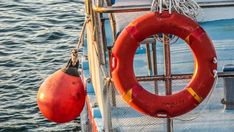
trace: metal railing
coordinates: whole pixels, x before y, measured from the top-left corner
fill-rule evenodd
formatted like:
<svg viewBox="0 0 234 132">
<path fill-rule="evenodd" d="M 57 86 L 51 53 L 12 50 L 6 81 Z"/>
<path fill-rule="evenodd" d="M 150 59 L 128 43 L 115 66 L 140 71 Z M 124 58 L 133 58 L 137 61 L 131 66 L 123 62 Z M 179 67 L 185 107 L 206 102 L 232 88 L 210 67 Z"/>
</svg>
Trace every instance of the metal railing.
<svg viewBox="0 0 234 132">
<path fill-rule="evenodd" d="M 160 75 L 150 76 L 138 76 L 136 77 L 138 81 L 156 81 L 154 80 L 159 81 L 165 81 L 166 79 L 177 80 L 187 79 L 191 79 L 193 75 L 192 73 L 188 74 L 171 74 L 171 76 Z M 218 72 L 218 76 L 219 78 L 230 77 L 234 77 L 234 72 Z"/>
<path fill-rule="evenodd" d="M 144 11 L 149 11 L 151 7 L 151 5 L 143 5 L 121 6 L 111 6 L 108 4 L 106 6 L 102 6 L 104 5 L 102 0 L 86 0 L 88 4 L 86 7 L 88 10 L 86 11 L 91 18 L 93 31 L 94 31 L 94 37 L 98 51 L 99 56 L 98 56 L 103 66 L 108 65 L 105 61 L 106 58 L 105 53 L 107 50 L 106 43 L 105 38 L 106 40 L 104 23 L 105 24 L 102 20 L 102 13 L 109 13 L 111 14 L 109 16 L 112 28 L 113 34 L 114 41 L 115 39 L 115 22 L 113 17 L 111 13 L 133 12 Z M 164 49 L 165 53 L 164 55 L 165 63 L 165 67 L 166 69 L 164 75 L 157 75 L 157 64 L 156 60 L 153 64 L 147 64 L 149 65 L 153 65 L 154 69 L 153 67 L 154 74 L 149 76 L 137 76 L 137 80 L 140 81 L 154 81 L 155 83 L 155 87 L 157 87 L 157 81 L 165 81 L 165 84 L 168 90 L 166 92 L 167 95 L 171 94 L 171 81 L 174 80 L 191 79 L 193 74 L 171 74 L 170 67 L 171 69 L 170 58 L 170 44 L 163 44 L 165 45 Z M 202 8 L 221 7 L 227 7 L 234 6 L 234 1 L 221 1 L 217 2 L 199 2 L 199 4 Z M 105 118 L 104 121 L 104 126 L 106 131 L 111 131 L 112 129 L 111 118 L 111 109 L 109 106 L 105 106 L 104 111 L 105 112 L 103 118 Z M 219 72 L 217 77 L 234 77 L 234 72 Z M 173 124 L 171 119 L 167 119 L 168 125 L 168 130 L 169 130 L 173 131 L 172 126 L 173 128 Z M 107 100 L 108 95 L 105 95 L 109 92 L 104 93 L 104 91 L 102 95 L 102 100 L 105 105 Z M 155 60 L 156 56 L 156 47 L 154 47 L 153 49 L 152 47 L 153 56 L 153 60 Z M 111 49 L 108 49 L 109 54 L 111 54 Z M 116 93 L 112 93 L 112 97 L 112 98 L 116 98 L 113 96 Z M 151 58 L 147 57 L 148 60 L 151 60 Z M 104 89 L 110 89 L 106 87 L 105 87 Z M 105 68 L 106 72 L 109 72 L 106 70 Z M 157 92 L 157 90 L 154 91 Z M 107 1 L 105 2 L 108 3 Z M 152 71 L 152 66 L 151 69 Z M 110 91 L 113 92 L 115 91 Z"/>
<path fill-rule="evenodd" d="M 93 5 L 93 7 L 92 7 L 95 12 L 102 13 L 113 13 L 130 12 L 145 11 L 149 11 L 151 7 L 151 5 L 136 5 L 120 6 L 101 6 Z M 205 8 L 222 7 L 230 7 L 234 6 L 234 1 L 216 1 L 214 2 L 198 2 L 198 3 L 201 8 Z"/>
</svg>

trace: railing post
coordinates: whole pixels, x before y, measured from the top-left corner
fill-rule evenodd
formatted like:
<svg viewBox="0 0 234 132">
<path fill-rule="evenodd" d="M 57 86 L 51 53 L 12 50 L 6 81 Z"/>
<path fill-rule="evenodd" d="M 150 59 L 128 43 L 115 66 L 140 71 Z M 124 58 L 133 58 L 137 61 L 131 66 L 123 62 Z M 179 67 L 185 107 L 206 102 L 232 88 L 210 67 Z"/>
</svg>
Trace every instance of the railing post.
<svg viewBox="0 0 234 132">
<path fill-rule="evenodd" d="M 99 84 L 101 87 L 98 89 L 97 89 L 101 95 L 99 95 L 100 97 L 100 101 L 102 105 L 99 106 L 102 111 L 103 120 L 104 126 L 104 131 L 109 132 L 113 131 L 112 130 L 111 112 L 110 99 L 109 97 L 110 93 L 109 85 L 106 84 L 109 83 L 105 81 L 107 81 L 105 77 L 109 77 L 108 72 L 105 66 L 106 64 L 106 60 L 105 47 L 106 49 L 104 37 L 105 33 L 104 34 L 103 26 L 104 26 L 101 19 L 102 14 L 97 12 L 95 12 L 93 13 L 94 17 L 94 24 L 95 22 L 93 29 L 94 27 L 95 37 L 95 44 L 94 46 L 97 53 L 96 55 L 98 59 L 99 71 L 99 77 L 96 77 L 99 82 L 104 84 Z M 101 0 L 96 0 L 96 3 L 92 3 L 98 6 L 103 6 L 103 1 Z"/>
<path fill-rule="evenodd" d="M 150 46 L 150 45 L 147 41 L 146 46 L 146 53 L 148 68 L 148 75 L 150 75 L 151 77 L 152 73 L 152 68 L 151 57 Z"/>
<path fill-rule="evenodd" d="M 153 60 L 153 74 L 155 77 L 158 73 L 157 68 L 157 61 L 156 46 L 156 39 L 152 44 L 152 54 L 153 58 L 152 56 Z M 154 80 L 155 94 L 158 94 L 158 81 L 156 80 Z"/>
<path fill-rule="evenodd" d="M 224 105 L 225 110 L 234 110 L 234 77 L 225 77 L 223 78 L 224 82 L 224 99 L 222 99 L 222 102 Z M 225 65 L 223 69 L 223 72 L 226 73 L 234 72 L 234 65 L 232 64 L 227 64 L 229 65 Z"/>
<path fill-rule="evenodd" d="M 165 82 L 166 91 L 166 95 L 171 95 L 172 93 L 172 87 L 171 89 L 172 83 L 170 78 L 171 76 L 171 65 L 170 50 L 170 44 L 168 35 L 164 34 L 163 33 L 163 38 L 164 54 L 164 76 L 166 77 Z M 167 132 L 173 132 L 173 120 L 169 118 L 167 118 Z"/>
</svg>

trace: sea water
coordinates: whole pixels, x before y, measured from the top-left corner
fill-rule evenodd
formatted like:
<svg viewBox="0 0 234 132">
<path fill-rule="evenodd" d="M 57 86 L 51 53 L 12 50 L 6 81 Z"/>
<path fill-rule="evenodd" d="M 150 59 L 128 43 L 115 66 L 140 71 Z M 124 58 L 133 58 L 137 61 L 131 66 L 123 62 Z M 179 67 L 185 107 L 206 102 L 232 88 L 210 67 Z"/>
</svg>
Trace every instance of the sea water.
<svg viewBox="0 0 234 132">
<path fill-rule="evenodd" d="M 58 124 L 50 122 L 42 116 L 37 106 L 36 97 L 39 86 L 46 77 L 61 67 L 68 61 L 70 49 L 74 47 L 78 39 L 78 33 L 81 29 L 84 19 L 84 5 L 83 0 L 0 0 L 0 132 L 21 131 L 55 131 L 72 130 L 76 131 L 80 130 L 79 123 L 79 119 L 65 124 Z"/>
</svg>

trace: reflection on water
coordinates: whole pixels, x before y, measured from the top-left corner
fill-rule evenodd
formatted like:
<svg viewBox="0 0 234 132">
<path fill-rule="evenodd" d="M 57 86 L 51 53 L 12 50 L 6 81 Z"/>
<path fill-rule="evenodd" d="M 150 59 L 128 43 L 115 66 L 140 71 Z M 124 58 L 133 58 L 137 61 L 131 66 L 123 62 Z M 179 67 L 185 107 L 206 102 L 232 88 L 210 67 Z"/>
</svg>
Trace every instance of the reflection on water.
<svg viewBox="0 0 234 132">
<path fill-rule="evenodd" d="M 1 0 L 0 3 L 0 131 L 41 131 L 41 130 L 45 131 L 80 130 L 78 120 L 65 124 L 57 124 L 47 121 L 40 113 L 36 103 L 36 96 L 39 85 L 42 83 L 43 79 L 63 65 L 67 61 L 69 54 L 69 49 L 75 46 L 77 39 L 77 34 L 80 30 L 84 17 L 83 0 L 36 0 Z"/>
</svg>

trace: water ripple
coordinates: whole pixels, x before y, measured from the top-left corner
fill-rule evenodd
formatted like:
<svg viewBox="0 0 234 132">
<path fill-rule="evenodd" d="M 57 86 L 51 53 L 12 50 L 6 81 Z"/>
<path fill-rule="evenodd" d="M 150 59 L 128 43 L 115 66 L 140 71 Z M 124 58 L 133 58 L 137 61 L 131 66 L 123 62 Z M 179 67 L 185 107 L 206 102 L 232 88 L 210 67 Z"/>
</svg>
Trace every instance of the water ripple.
<svg viewBox="0 0 234 132">
<path fill-rule="evenodd" d="M 49 1 L 37 0 L 39 1 L 29 0 L 10 0 L 8 1 L 0 1 L 0 50 L 0 69 L 1 73 L 0 84 L 0 132 L 21 131 L 76 131 L 80 130 L 78 121 L 76 120 L 66 124 L 58 124 L 52 123 L 45 119 L 40 113 L 36 103 L 36 97 L 37 91 L 44 78 L 45 78 L 56 70 L 63 66 L 63 64 L 67 62 L 69 55 L 70 48 L 74 47 L 77 41 L 77 34 L 80 29 L 84 19 L 83 8 L 83 0 L 69 0 Z"/>
</svg>

